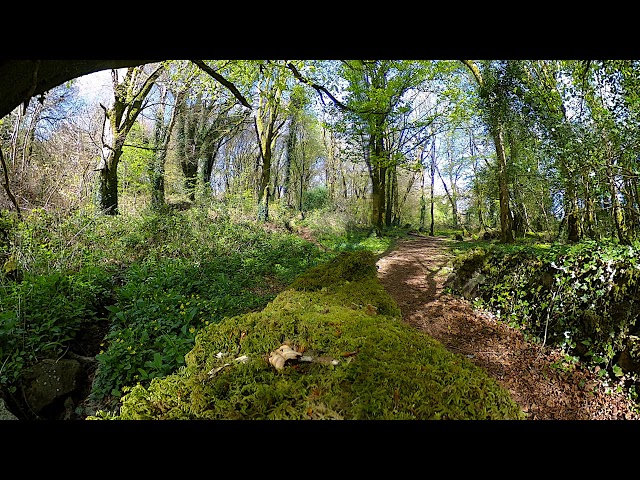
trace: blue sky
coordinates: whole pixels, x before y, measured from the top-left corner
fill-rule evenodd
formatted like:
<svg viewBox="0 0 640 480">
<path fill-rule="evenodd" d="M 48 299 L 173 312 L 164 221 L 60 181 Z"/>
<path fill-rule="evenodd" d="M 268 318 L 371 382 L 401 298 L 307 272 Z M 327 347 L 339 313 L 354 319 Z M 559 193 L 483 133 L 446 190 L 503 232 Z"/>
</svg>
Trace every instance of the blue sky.
<svg viewBox="0 0 640 480">
<path fill-rule="evenodd" d="M 84 98 L 90 104 L 101 102 L 105 103 L 109 101 L 112 95 L 112 89 L 111 70 L 105 70 L 86 75 L 76 79 L 75 82 L 79 90 L 79 95 Z"/>
</svg>

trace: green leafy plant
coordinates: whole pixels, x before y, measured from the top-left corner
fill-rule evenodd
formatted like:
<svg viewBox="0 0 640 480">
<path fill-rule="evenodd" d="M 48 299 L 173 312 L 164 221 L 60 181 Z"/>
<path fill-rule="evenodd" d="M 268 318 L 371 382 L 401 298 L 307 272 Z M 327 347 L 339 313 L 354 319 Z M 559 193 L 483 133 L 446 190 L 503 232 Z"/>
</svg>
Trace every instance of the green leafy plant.
<svg viewBox="0 0 640 480">
<path fill-rule="evenodd" d="M 454 262 L 456 281 L 450 284 L 452 291 L 462 292 L 462 287 L 475 272 L 482 272 L 484 280 L 478 287 L 476 303 L 499 313 L 501 318 L 513 326 L 522 329 L 528 336 L 539 339 L 543 343 L 561 348 L 569 356 L 579 358 L 589 366 L 598 366 L 614 376 L 614 360 L 621 351 L 628 335 L 638 331 L 637 319 L 640 312 L 640 269 L 638 265 L 638 251 L 632 246 L 604 242 L 584 241 L 573 245 L 495 245 L 489 252 L 480 248 L 472 249 L 458 255 Z"/>
<path fill-rule="evenodd" d="M 51 273 L 47 275 L 33 276 L 29 275 L 20 283 L 5 288 L 5 295 L 0 296 L 1 312 L 0 317 L 0 381 L 3 387 L 12 393 L 16 391 L 16 386 L 23 370 L 41 358 L 57 358 L 63 355 L 69 344 L 83 326 L 96 320 L 101 316 L 101 306 L 109 295 L 109 277 L 98 270 L 90 268 L 74 274 Z"/>
</svg>

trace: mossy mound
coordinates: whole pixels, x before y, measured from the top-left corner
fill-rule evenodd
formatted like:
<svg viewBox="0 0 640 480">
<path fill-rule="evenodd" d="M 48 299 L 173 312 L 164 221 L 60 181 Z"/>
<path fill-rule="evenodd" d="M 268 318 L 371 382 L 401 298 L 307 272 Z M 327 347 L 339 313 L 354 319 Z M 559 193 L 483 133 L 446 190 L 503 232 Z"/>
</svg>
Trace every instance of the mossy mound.
<svg viewBox="0 0 640 480">
<path fill-rule="evenodd" d="M 374 256 L 361 252 L 353 252 L 306 273 L 261 311 L 228 318 L 199 332 L 194 348 L 186 355 L 186 365 L 168 377 L 154 379 L 147 388 L 135 386 L 123 397 L 119 415 L 100 412 L 94 419 L 463 419 L 523 419 L 523 414 L 504 389 L 466 358 L 449 352 L 437 341 L 401 322 L 399 309 L 377 281 Z M 285 344 L 302 353 L 302 357 L 290 360 L 279 370 L 269 363 L 269 354 Z"/>
</svg>

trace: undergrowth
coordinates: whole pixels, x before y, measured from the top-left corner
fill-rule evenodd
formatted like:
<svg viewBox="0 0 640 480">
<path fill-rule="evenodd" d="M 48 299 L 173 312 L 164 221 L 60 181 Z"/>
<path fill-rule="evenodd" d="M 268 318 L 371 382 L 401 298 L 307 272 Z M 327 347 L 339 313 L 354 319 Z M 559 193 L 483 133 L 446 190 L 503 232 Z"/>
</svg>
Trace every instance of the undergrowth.
<svg viewBox="0 0 640 480">
<path fill-rule="evenodd" d="M 301 273 L 331 255 L 295 235 L 275 232 L 268 233 L 255 223 L 239 223 L 203 208 L 183 212 L 110 217 L 81 212 L 71 217 L 59 218 L 42 210 L 31 212 L 24 222 L 11 223 L 5 248 L 21 275 L 20 282 L 3 275 L 0 279 L 0 334 L 0 380 L 3 393 L 15 396 L 23 370 L 45 358 L 61 358 L 69 348 L 77 332 L 90 322 L 108 318 L 110 329 L 96 358 L 99 363 L 91 397 L 96 401 L 113 402 L 122 394 L 122 387 L 168 374 L 184 364 L 184 355 L 192 348 L 197 330 L 224 317 L 262 308 Z"/>
<path fill-rule="evenodd" d="M 91 397 L 93 401 L 108 406 L 116 403 L 125 387 L 167 375 L 184 365 L 184 356 L 193 346 L 198 331 L 227 317 L 259 310 L 309 268 L 336 255 L 339 250 L 368 250 L 378 253 L 390 244 L 390 240 L 357 233 L 339 239 L 340 248 L 323 250 L 283 228 L 269 232 L 249 216 L 213 202 L 183 211 L 107 216 L 99 215 L 90 207 L 67 216 L 39 209 L 27 212 L 22 222 L 6 211 L 0 219 L 1 260 L 3 269 L 0 281 L 0 395 L 18 397 L 22 372 L 45 358 L 60 358 L 74 346 L 73 340 L 82 329 L 96 322 L 107 320 L 110 327 L 96 356 L 99 367 L 95 376 Z M 306 225 L 317 229 L 323 228 L 312 221 Z M 325 232 L 325 240 L 331 244 L 331 235 Z"/>
<path fill-rule="evenodd" d="M 163 378 L 154 378 L 147 387 L 140 384 L 127 389 L 118 411 L 101 411 L 90 419 L 491 419 L 523 419 L 523 414 L 508 392 L 466 358 L 449 352 L 438 342 L 400 321 L 400 311 L 377 280 L 374 255 L 368 251 L 343 253 L 329 262 L 310 269 L 260 311 L 227 318 L 204 328 L 197 334 L 194 348 L 185 357 L 185 365 L 176 372 Z M 269 363 L 268 355 L 284 343 L 312 360 L 288 362 L 280 371 Z"/>
<path fill-rule="evenodd" d="M 177 396 L 153 407 L 161 409 L 158 418 L 167 418 L 165 407 L 175 401 L 182 405 L 168 416 L 210 418 L 514 418 L 520 415 L 502 391 L 466 362 L 398 323 L 399 310 L 377 283 L 372 259 L 389 249 L 407 230 L 390 228 L 382 237 L 351 223 L 334 222 L 332 216 L 307 215 L 304 225 L 321 241 L 321 248 L 282 227 L 274 229 L 218 205 L 199 205 L 186 210 L 103 217 L 90 208 L 65 216 L 36 209 L 25 214 L 24 222 L 3 214 L 0 224 L 3 272 L 0 276 L 0 396 L 20 397 L 21 376 L 29 367 L 46 358 L 59 359 L 75 347 L 74 338 L 92 324 L 109 325 L 96 359 L 98 364 L 90 398 L 107 411 L 120 405 L 125 418 L 131 401 L 139 395 L 163 396 L 172 390 L 156 392 L 159 385 L 180 385 Z M 294 377 L 275 373 L 264 362 L 264 354 L 287 340 L 300 348 L 339 358 L 344 369 L 315 363 L 293 367 Z M 252 361 L 203 384 L 202 355 L 208 372 L 222 360 L 208 342 L 229 342 L 244 328 L 255 333 L 242 338 Z M 182 374 L 189 378 L 189 405 L 183 405 Z"/>
<path fill-rule="evenodd" d="M 459 246 L 449 287 L 454 292 L 461 293 L 475 301 L 477 305 L 492 311 L 503 321 L 522 330 L 527 336 L 544 344 L 561 348 L 566 354 L 567 360 L 580 361 L 604 376 L 608 376 L 629 386 L 631 395 L 635 397 L 635 384 L 638 378 L 637 361 L 621 362 L 629 353 L 629 341 L 640 334 L 640 326 L 637 322 L 640 311 L 640 260 L 638 247 L 602 241 L 584 241 L 573 245 L 554 244 L 505 245 L 487 242 Z"/>
</svg>

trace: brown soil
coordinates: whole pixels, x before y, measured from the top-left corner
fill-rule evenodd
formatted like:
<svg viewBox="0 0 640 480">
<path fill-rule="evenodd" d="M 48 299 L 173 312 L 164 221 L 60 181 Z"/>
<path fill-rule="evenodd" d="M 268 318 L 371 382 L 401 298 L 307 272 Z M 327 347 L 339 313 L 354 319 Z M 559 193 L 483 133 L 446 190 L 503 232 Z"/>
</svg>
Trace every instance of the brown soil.
<svg viewBox="0 0 640 480">
<path fill-rule="evenodd" d="M 447 238 L 412 235 L 408 238 L 399 240 L 394 250 L 378 261 L 378 275 L 381 282 L 400 307 L 404 321 L 438 340 L 450 351 L 465 356 L 477 365 L 483 368 L 507 390 L 531 420 L 589 420 L 640 419 L 640 415 L 634 412 L 634 404 L 617 385 L 607 384 L 601 377 L 581 366 L 561 361 L 565 355 L 559 350 L 525 340 L 521 331 L 510 327 L 490 313 L 477 310 L 466 300 L 443 293 L 443 285 L 450 271 L 451 255 Z"/>
</svg>

